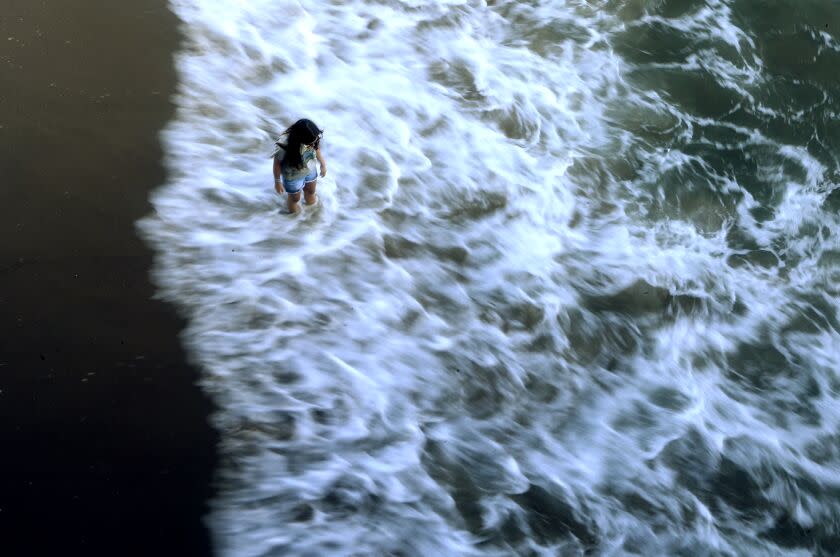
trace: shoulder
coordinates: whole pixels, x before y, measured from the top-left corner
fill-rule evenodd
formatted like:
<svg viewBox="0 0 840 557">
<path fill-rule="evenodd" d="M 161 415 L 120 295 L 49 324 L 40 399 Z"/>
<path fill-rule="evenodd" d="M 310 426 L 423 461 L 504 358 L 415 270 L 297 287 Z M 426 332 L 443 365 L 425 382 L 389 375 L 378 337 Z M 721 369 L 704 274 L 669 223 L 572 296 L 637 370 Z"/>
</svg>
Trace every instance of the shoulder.
<svg viewBox="0 0 840 557">
<path fill-rule="evenodd" d="M 275 159 L 280 160 L 282 159 L 285 154 L 285 146 L 279 143 L 275 143 L 275 149 L 272 155 Z"/>
</svg>

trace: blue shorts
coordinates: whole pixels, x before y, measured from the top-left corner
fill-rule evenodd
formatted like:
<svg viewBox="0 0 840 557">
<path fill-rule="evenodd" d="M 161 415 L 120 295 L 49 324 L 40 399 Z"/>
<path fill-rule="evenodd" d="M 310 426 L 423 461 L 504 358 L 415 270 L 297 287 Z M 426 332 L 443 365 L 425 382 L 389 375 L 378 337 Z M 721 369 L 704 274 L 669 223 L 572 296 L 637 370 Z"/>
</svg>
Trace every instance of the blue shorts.
<svg viewBox="0 0 840 557">
<path fill-rule="evenodd" d="M 301 191 L 306 183 L 314 182 L 317 178 L 317 170 L 313 170 L 304 177 L 294 180 L 290 180 L 282 179 L 284 190 L 289 194 L 294 194 Z"/>
</svg>

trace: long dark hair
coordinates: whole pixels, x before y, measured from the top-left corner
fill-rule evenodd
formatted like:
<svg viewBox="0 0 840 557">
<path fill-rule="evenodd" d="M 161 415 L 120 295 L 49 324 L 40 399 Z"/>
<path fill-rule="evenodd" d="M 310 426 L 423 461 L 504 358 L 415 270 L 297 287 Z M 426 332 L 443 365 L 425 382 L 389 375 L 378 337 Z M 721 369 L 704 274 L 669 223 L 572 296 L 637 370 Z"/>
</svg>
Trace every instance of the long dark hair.
<svg viewBox="0 0 840 557">
<path fill-rule="evenodd" d="M 288 136 L 286 145 L 279 142 L 276 143 L 285 150 L 284 155 L 282 160 L 282 164 L 297 168 L 303 167 L 303 162 L 301 156 L 301 145 L 313 145 L 316 150 L 319 148 L 319 144 L 323 131 L 315 124 L 311 120 L 305 119 L 300 119 L 282 133 Z"/>
</svg>

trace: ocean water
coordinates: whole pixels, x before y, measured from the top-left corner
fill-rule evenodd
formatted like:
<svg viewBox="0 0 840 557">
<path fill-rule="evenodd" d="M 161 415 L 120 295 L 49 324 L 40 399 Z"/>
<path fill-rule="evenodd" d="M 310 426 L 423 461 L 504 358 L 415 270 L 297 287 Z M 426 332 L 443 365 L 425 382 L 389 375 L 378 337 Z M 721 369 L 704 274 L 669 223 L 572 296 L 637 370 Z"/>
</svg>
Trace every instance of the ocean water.
<svg viewBox="0 0 840 557">
<path fill-rule="evenodd" d="M 307 2 L 283 0 L 170 0 L 186 38 L 175 58 L 180 79 L 176 115 L 162 134 L 170 180 L 153 193 L 154 211 L 137 224 L 156 253 L 155 279 L 160 293 L 189 319 L 183 340 L 219 410 L 212 419 L 222 436 L 218 491 L 207 520 L 221 556 L 772 555 L 840 555 L 840 218 L 840 3 L 828 0 L 510 0 L 354 0 Z M 322 146 L 329 174 L 319 181 L 320 205 L 291 218 L 273 189 L 270 153 L 282 129 L 304 116 L 326 129 Z"/>
</svg>

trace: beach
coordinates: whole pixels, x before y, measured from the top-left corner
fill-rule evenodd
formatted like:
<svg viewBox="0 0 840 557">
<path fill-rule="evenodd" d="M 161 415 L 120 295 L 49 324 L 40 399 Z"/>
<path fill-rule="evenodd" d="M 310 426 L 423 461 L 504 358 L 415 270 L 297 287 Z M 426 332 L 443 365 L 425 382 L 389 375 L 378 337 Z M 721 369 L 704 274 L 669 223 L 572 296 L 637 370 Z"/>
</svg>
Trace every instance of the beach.
<svg viewBox="0 0 840 557">
<path fill-rule="evenodd" d="M 0 16 L 0 505 L 4 555 L 432 556 L 583 555 L 834 556 L 839 546 L 840 356 L 840 126 L 840 17 L 831 2 L 721 0 L 626 2 L 347 2 L 152 0 L 132 6 L 85 0 L 68 7 L 16 0 Z M 316 181 L 320 202 L 291 217 L 272 182 L 270 152 L 283 130 L 302 117 L 325 131 L 319 144 L 330 171 Z"/>
<path fill-rule="evenodd" d="M 188 363 L 178 340 L 184 323 L 169 305 L 153 299 L 156 290 L 149 280 L 153 254 L 137 236 L 135 221 L 151 211 L 147 195 L 167 179 L 157 135 L 174 113 L 170 98 L 177 88 L 172 56 L 179 43 L 178 22 L 162 0 L 126 4 L 87 0 L 70 4 L 12 1 L 0 18 L 0 303 L 0 438 L 4 442 L 0 462 L 0 518 L 11 535 L 3 540 L 4 555 L 210 555 L 212 547 L 203 520 L 211 490 L 217 436 L 207 421 L 212 405 L 196 384 L 199 371 Z"/>
</svg>

